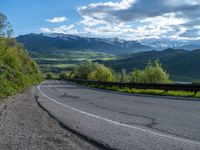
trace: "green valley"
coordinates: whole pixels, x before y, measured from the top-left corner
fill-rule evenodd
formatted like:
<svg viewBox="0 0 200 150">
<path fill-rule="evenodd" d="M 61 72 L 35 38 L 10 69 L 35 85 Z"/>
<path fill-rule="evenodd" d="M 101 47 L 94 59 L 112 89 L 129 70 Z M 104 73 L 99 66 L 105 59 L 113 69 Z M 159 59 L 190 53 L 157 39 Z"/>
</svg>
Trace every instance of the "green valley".
<svg viewBox="0 0 200 150">
<path fill-rule="evenodd" d="M 57 51 L 50 52 L 46 54 L 42 53 L 43 54 L 39 53 L 33 52 L 35 53 L 30 52 L 30 54 L 35 61 L 39 64 L 42 72 L 45 73 L 51 71 L 49 72 L 59 73 L 63 71 L 72 71 L 76 65 L 81 63 L 82 61 L 87 60 L 91 61 L 102 60 L 106 61 L 109 60 L 116 60 L 116 56 L 111 54 L 104 53 L 92 51 L 67 51 L 59 50 Z"/>
</svg>

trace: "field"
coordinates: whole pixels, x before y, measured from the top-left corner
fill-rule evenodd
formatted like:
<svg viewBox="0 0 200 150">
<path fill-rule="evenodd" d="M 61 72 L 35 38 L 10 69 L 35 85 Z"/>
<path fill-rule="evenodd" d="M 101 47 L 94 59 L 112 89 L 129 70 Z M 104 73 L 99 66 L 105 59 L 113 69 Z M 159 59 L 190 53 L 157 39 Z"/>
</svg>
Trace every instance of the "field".
<svg viewBox="0 0 200 150">
<path fill-rule="evenodd" d="M 104 61 L 110 60 L 114 60 L 117 58 L 114 55 L 105 53 L 90 51 L 56 51 L 53 53 L 39 53 L 41 54 L 35 53 L 31 53 L 32 58 L 38 63 L 43 73 L 50 72 L 59 73 L 63 71 L 71 71 L 76 65 L 81 63 L 82 61 L 87 60 L 91 61 L 98 60 L 106 60 Z"/>
</svg>

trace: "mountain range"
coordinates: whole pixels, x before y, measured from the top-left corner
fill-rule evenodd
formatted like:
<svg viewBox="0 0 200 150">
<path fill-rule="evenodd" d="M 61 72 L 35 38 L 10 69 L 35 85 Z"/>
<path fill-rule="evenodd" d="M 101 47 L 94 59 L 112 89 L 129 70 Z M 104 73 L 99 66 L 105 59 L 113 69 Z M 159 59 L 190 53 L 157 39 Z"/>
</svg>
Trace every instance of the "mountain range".
<svg viewBox="0 0 200 150">
<path fill-rule="evenodd" d="M 24 44 L 24 46 L 29 50 L 27 51 L 36 52 L 44 52 L 46 53 L 51 52 L 57 50 L 79 50 L 77 51 L 84 50 L 89 50 L 113 54 L 117 54 L 126 53 L 137 52 L 153 50 L 163 50 L 169 48 L 181 49 L 192 50 L 199 49 L 200 47 L 200 41 L 183 42 L 179 41 L 165 40 L 156 40 L 151 42 L 147 42 L 129 41 L 117 38 L 102 38 L 84 37 L 76 35 L 62 34 L 58 33 L 46 34 L 42 33 L 38 34 L 32 33 L 30 34 L 22 35 L 17 37 L 17 41 Z"/>
<path fill-rule="evenodd" d="M 164 69 L 169 73 L 172 80 L 177 81 L 189 81 L 200 80 L 200 46 L 198 45 L 198 41 L 194 41 L 191 43 L 186 42 L 164 41 L 163 40 L 145 43 L 141 43 L 137 41 L 128 41 L 116 38 L 101 38 L 83 37 L 75 35 L 57 34 L 46 34 L 43 33 L 39 34 L 30 34 L 24 35 L 17 37 L 17 41 L 23 44 L 30 53 L 45 54 L 49 54 L 54 55 L 59 53 L 61 55 L 69 51 L 90 51 L 101 52 L 109 54 L 113 54 L 120 57 L 116 60 L 106 61 L 99 61 L 103 63 L 117 71 L 121 71 L 122 68 L 125 68 L 129 72 L 135 69 L 141 69 L 145 67 L 149 60 L 159 59 L 163 65 Z M 167 48 L 171 46 L 173 48 Z"/>
<path fill-rule="evenodd" d="M 163 50 L 169 48 L 179 49 L 192 50 L 199 49 L 200 47 L 200 41 L 196 40 L 192 41 L 181 41 L 166 39 L 160 39 L 162 40 L 157 40 L 149 42 L 142 42 L 143 44 L 148 46 L 154 48 L 154 50 Z"/>
<path fill-rule="evenodd" d="M 79 50 L 77 51 L 84 50 L 89 50 L 113 54 L 117 54 L 130 52 L 137 51 L 144 51 L 151 50 L 152 48 L 148 46 L 142 44 L 136 41 L 126 41 L 121 39 L 115 38 L 99 38 L 83 37 L 75 35 L 58 34 L 54 33 L 55 34 L 30 34 L 19 36 L 17 37 L 17 41 L 24 44 L 24 46 L 29 50 L 27 51 L 36 52 L 49 52 L 57 50 Z"/>
</svg>

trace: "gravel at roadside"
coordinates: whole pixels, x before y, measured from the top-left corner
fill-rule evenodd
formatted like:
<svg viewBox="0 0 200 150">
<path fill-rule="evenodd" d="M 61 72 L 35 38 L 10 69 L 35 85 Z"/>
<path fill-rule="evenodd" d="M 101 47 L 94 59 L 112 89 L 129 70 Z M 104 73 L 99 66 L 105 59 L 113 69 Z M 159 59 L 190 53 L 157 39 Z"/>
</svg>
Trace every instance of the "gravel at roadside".
<svg viewBox="0 0 200 150">
<path fill-rule="evenodd" d="M 37 103 L 35 99 L 34 88 L 30 88 L 22 94 L 18 95 L 19 96 L 9 98 L 3 101 L 4 102 L 0 101 L 0 150 L 42 150 L 73 150 L 86 149 L 84 150 L 93 149 L 98 149 L 97 147 L 78 135 L 75 134 L 70 131 L 65 129 L 55 120 L 48 115 L 48 113 L 43 110 Z"/>
</svg>

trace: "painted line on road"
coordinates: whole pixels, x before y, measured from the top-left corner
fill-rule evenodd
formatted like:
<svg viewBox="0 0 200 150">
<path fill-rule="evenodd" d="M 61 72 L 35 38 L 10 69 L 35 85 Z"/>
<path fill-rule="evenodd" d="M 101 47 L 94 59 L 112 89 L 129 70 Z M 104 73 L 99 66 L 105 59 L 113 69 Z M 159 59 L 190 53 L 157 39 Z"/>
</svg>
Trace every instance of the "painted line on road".
<svg viewBox="0 0 200 150">
<path fill-rule="evenodd" d="M 80 113 L 88 116 L 91 117 L 107 122 L 110 124 L 112 124 L 116 126 L 119 126 L 133 129 L 141 131 L 147 133 L 162 137 L 176 140 L 189 143 L 193 144 L 197 144 L 200 145 L 200 142 L 195 141 L 188 139 L 181 138 L 170 135 L 160 133 L 156 132 L 146 129 L 135 126 L 130 125 L 122 123 L 115 121 L 102 117 L 89 113 L 86 112 L 75 108 L 64 104 L 60 102 L 59 102 L 52 98 L 48 96 L 44 93 L 41 91 L 40 86 L 44 84 L 46 81 L 37 86 L 38 91 L 46 98 L 55 103 L 69 109 L 76 111 Z"/>
</svg>

